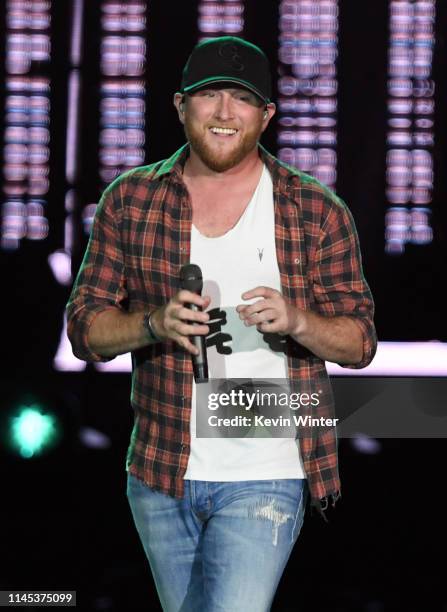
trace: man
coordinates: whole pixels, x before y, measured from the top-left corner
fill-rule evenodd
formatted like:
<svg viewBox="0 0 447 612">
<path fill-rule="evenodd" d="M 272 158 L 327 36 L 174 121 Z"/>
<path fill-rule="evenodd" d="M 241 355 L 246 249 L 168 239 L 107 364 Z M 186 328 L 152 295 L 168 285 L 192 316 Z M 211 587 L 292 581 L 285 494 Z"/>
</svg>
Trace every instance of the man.
<svg viewBox="0 0 447 612">
<path fill-rule="evenodd" d="M 376 345 L 371 294 L 363 276 L 357 236 L 352 217 L 342 201 L 314 179 L 279 162 L 257 143 L 274 114 L 268 60 L 259 48 L 237 37 L 221 37 L 196 45 L 184 69 L 181 87 L 173 101 L 189 142 L 169 159 L 132 170 L 119 177 L 105 190 L 98 207 L 88 248 L 68 305 L 68 332 L 75 354 L 83 360 L 101 361 L 132 351 L 132 400 L 135 422 L 127 458 L 128 496 L 135 523 L 148 558 L 164 611 L 269 611 L 281 575 L 301 529 L 308 492 L 313 506 L 323 512 L 330 496 L 334 505 L 340 494 L 336 438 L 333 429 L 297 439 L 289 438 L 213 439 L 196 437 L 197 393 L 190 356 L 197 352 L 190 335 L 207 335 L 210 378 L 282 378 L 308 385 L 327 381 L 324 359 L 352 368 L 365 367 L 374 356 Z M 179 270 L 190 261 L 202 267 L 204 288 L 202 296 L 179 287 Z"/>
</svg>

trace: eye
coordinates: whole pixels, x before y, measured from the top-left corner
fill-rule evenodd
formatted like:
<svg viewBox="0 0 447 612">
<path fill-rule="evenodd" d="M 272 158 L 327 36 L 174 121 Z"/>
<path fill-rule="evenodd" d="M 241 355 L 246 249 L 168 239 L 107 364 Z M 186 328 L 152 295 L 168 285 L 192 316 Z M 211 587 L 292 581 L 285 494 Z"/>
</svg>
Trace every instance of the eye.
<svg viewBox="0 0 447 612">
<path fill-rule="evenodd" d="M 249 103 L 252 101 L 252 98 L 250 94 L 242 93 L 237 93 L 235 96 L 235 98 L 239 100 L 244 102 Z"/>
</svg>

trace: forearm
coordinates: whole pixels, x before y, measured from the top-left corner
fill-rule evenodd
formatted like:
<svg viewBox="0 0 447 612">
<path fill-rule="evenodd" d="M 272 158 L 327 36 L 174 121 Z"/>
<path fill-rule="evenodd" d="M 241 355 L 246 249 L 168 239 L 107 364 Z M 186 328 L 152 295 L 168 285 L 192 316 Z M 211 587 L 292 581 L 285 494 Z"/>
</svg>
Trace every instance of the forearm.
<svg viewBox="0 0 447 612">
<path fill-rule="evenodd" d="M 88 340 L 88 345 L 91 350 L 99 355 L 106 357 L 110 357 L 129 352 L 143 347 L 151 343 L 150 337 L 143 324 L 143 312 L 125 313 L 117 309 L 109 309 L 98 314 L 93 320 L 89 329 Z"/>
<path fill-rule="evenodd" d="M 203 297 L 189 291 L 181 290 L 165 305 L 154 310 L 150 317 L 151 334 L 143 322 L 145 312 L 126 313 L 114 307 L 108 307 L 104 310 L 100 309 L 95 312 L 91 310 L 84 316 L 77 319 L 74 315 L 68 326 L 69 337 L 72 342 L 76 357 L 90 361 L 107 360 L 121 354 L 133 351 L 156 342 L 174 341 L 191 354 L 197 354 L 197 348 L 189 340 L 189 335 L 205 335 L 209 333 L 209 328 L 206 324 L 209 319 L 208 313 L 187 308 L 186 304 L 195 304 L 204 310 L 209 306 L 211 298 L 207 296 Z"/>
<path fill-rule="evenodd" d="M 294 332 L 290 334 L 295 341 L 307 348 L 321 359 L 340 364 L 355 364 L 360 362 L 363 356 L 363 338 L 361 330 L 352 318 L 345 316 L 323 316 L 310 311 L 300 311 L 298 323 Z"/>
</svg>

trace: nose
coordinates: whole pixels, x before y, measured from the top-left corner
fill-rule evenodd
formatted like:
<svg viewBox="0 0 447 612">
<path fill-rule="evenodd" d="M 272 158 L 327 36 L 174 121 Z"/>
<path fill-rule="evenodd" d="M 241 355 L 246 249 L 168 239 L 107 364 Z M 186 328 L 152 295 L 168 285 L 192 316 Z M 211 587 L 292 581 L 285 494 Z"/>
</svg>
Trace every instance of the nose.
<svg viewBox="0 0 447 612">
<path fill-rule="evenodd" d="M 230 120 L 233 116 L 233 112 L 232 97 L 230 93 L 225 91 L 220 91 L 216 108 L 216 117 L 221 120 Z"/>
</svg>

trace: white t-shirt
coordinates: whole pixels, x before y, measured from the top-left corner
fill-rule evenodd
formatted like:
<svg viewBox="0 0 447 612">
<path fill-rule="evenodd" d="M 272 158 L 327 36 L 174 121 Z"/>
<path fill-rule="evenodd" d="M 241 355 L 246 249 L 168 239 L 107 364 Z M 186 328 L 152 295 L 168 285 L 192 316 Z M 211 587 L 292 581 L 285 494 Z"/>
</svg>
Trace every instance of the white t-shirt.
<svg viewBox="0 0 447 612">
<path fill-rule="evenodd" d="M 255 326 L 246 327 L 236 311 L 236 306 L 243 303 L 251 303 L 260 298 L 244 302 L 240 294 L 261 285 L 281 290 L 279 269 L 276 256 L 273 193 L 273 183 L 265 165 L 256 191 L 236 225 L 222 236 L 211 238 L 202 235 L 193 224 L 191 234 L 191 262 L 200 266 L 204 280 L 202 295 L 208 295 L 212 298 L 208 311 L 218 308 L 226 314 L 220 330 L 220 341 L 207 347 L 209 377 L 215 379 L 242 378 L 265 379 L 288 379 L 286 354 L 280 350 L 272 350 Z M 190 425 L 191 439 L 191 451 L 184 479 L 219 481 L 263 480 L 306 477 L 299 452 L 299 441 L 293 438 L 196 438 L 196 385 L 193 381 L 192 409 Z"/>
</svg>

